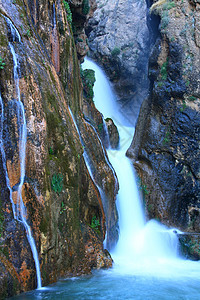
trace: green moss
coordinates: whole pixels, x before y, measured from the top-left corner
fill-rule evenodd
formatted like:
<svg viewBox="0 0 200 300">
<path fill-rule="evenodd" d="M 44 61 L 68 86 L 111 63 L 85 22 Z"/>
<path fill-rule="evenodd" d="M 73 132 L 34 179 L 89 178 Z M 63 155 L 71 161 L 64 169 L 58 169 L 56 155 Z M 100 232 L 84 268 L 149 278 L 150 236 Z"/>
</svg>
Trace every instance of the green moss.
<svg viewBox="0 0 200 300">
<path fill-rule="evenodd" d="M 93 101 L 94 94 L 93 89 L 94 84 L 96 79 L 95 78 L 95 74 L 94 70 L 89 69 L 83 70 L 81 67 L 81 76 L 83 85 L 83 89 L 84 95 L 89 101 Z"/>
<path fill-rule="evenodd" d="M 85 15 L 87 15 L 89 12 L 90 11 L 90 7 L 89 0 L 83 0 L 82 7 L 82 13 Z"/>
<path fill-rule="evenodd" d="M 168 76 L 167 72 L 168 62 L 168 57 L 161 67 L 161 74 L 162 80 L 166 80 L 167 78 L 167 74 Z"/>
<path fill-rule="evenodd" d="M 96 216 L 93 216 L 91 222 L 90 227 L 95 230 L 99 235 L 100 233 L 100 225 L 99 218 L 98 220 Z"/>
<path fill-rule="evenodd" d="M 77 37 L 76 42 L 83 42 L 83 39 L 79 38 L 78 39 Z"/>
<path fill-rule="evenodd" d="M 0 69 L 4 69 L 5 63 L 4 61 L 3 63 L 3 60 L 1 56 L 0 57 Z"/>
<path fill-rule="evenodd" d="M 101 124 L 98 124 L 98 129 L 100 133 L 102 132 L 103 128 L 103 123 L 99 123 Z"/>
<path fill-rule="evenodd" d="M 32 36 L 31 31 L 29 28 L 26 32 L 26 37 L 29 38 Z"/>
<path fill-rule="evenodd" d="M 52 178 L 51 183 L 52 190 L 59 194 L 63 189 L 63 175 L 59 173 L 60 174 L 53 174 Z"/>
<path fill-rule="evenodd" d="M 180 110 L 182 113 L 186 108 L 187 107 L 186 104 L 185 100 L 183 98 L 182 103 L 182 108 L 181 106 Z"/>
<path fill-rule="evenodd" d="M 163 86 L 163 82 L 161 81 L 160 80 L 157 84 L 158 87 L 162 87 Z"/>
<path fill-rule="evenodd" d="M 176 5 L 174 1 L 167 1 L 167 2 L 163 4 L 163 9 L 165 10 L 169 10 L 175 7 L 176 7 Z"/>
<path fill-rule="evenodd" d="M 197 99 L 197 98 L 193 96 L 189 96 L 188 100 L 189 98 L 189 101 L 196 101 Z"/>
<path fill-rule="evenodd" d="M 67 14 L 67 19 L 70 25 L 72 24 L 72 13 L 69 5 L 67 1 L 63 0 L 64 7 Z"/>
<path fill-rule="evenodd" d="M 163 140 L 163 144 L 165 145 L 165 144 L 169 143 L 170 139 L 170 128 L 168 128 L 165 134 L 165 136 Z"/>
<path fill-rule="evenodd" d="M 111 51 L 111 55 L 114 57 L 118 56 L 120 53 L 120 49 L 117 47 L 116 47 Z"/>
</svg>

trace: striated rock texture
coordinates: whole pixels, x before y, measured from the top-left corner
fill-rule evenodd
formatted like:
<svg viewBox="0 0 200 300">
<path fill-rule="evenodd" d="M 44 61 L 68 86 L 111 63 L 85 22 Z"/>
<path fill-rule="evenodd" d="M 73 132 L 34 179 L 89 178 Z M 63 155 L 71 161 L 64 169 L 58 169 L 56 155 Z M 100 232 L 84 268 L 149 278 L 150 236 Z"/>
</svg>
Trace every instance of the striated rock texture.
<svg viewBox="0 0 200 300">
<path fill-rule="evenodd" d="M 92 267 L 111 267 L 112 261 L 107 252 L 103 251 L 102 243 L 105 235 L 105 224 L 109 225 L 110 239 L 114 241 L 116 234 L 116 228 L 117 216 L 115 208 L 115 196 L 118 188 L 115 175 L 109 165 L 96 131 L 84 118 L 83 111 L 82 83 L 80 77 L 79 64 L 71 26 L 71 22 L 65 9 L 63 1 L 48 1 L 44 0 L 34 1 L 9 0 L 0 2 L 0 55 L 2 60 L 0 66 L 0 90 L 3 106 L 3 120 L 1 124 L 2 140 L 5 157 L 0 152 L 0 299 L 8 297 L 21 291 L 25 291 L 36 287 L 36 275 L 34 262 L 23 224 L 14 219 L 10 198 L 16 203 L 18 187 L 20 180 L 19 149 L 19 141 L 16 108 L 17 104 L 16 81 L 13 75 L 13 59 L 9 42 L 11 42 L 16 52 L 19 78 L 19 88 L 22 102 L 25 109 L 25 117 L 27 125 L 26 162 L 24 183 L 22 187 L 22 198 L 27 211 L 27 221 L 32 231 L 39 257 L 43 285 L 55 282 L 59 277 L 69 275 L 77 275 L 90 272 Z M 106 217 L 102 203 L 102 198 L 88 171 L 83 155 L 86 151 L 92 166 L 94 176 L 107 197 L 109 209 Z M 13 42 L 11 29 L 6 21 L 6 17 L 21 37 L 21 42 L 17 38 Z M 81 140 L 72 116 L 81 130 Z M 6 176 L 6 169 L 10 183 L 11 193 L 8 187 Z M 93 115 L 99 114 L 93 106 Z M 89 254 L 91 248 L 92 259 Z"/>
<path fill-rule="evenodd" d="M 199 40 L 200 12 L 200 1 L 190 1 L 186 0 L 176 1 L 166 1 L 158 1 L 153 11 L 161 16 L 160 28 L 161 36 L 152 50 L 149 65 L 149 77 L 151 81 L 152 89 L 150 97 L 143 104 L 140 113 L 135 135 L 131 146 L 128 151 L 128 156 L 132 158 L 141 180 L 145 195 L 146 209 L 149 218 L 157 218 L 167 225 L 176 227 L 186 231 L 199 232 L 200 208 L 200 152 L 199 148 L 200 134 L 200 44 Z"/>
<path fill-rule="evenodd" d="M 139 108 L 143 99 L 147 96 L 148 90 L 148 77 L 147 79 L 148 66 L 149 48 L 151 43 L 151 39 L 149 35 L 149 30 L 147 24 L 147 6 L 145 0 L 123 1 L 124 0 L 115 1 L 99 0 L 97 3 L 97 8 L 94 14 L 93 18 L 89 19 L 86 32 L 89 38 L 90 55 L 98 61 L 103 66 L 109 77 L 114 82 L 114 86 L 123 109 L 122 110 L 128 123 L 134 123 L 138 114 Z"/>
</svg>

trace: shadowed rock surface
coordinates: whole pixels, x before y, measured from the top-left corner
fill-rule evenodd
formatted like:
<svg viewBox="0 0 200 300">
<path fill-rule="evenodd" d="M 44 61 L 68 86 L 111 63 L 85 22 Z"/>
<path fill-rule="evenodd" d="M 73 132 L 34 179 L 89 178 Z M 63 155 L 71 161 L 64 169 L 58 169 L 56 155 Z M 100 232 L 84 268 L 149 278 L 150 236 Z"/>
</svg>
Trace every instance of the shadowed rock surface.
<svg viewBox="0 0 200 300">
<path fill-rule="evenodd" d="M 142 104 L 133 142 L 127 153 L 133 160 L 143 185 L 147 192 L 145 196 L 146 212 L 149 218 L 157 218 L 167 225 L 176 227 L 184 231 L 190 231 L 199 232 L 200 185 L 199 167 L 200 163 L 200 153 L 199 149 L 200 131 L 199 123 L 200 119 L 200 56 L 199 27 L 200 5 L 198 1 L 190 1 L 184 0 L 174 2 L 166 1 L 155 10 L 161 17 L 160 29 L 161 35 L 152 50 L 149 63 L 149 76 L 152 88 L 150 97 Z"/>
</svg>

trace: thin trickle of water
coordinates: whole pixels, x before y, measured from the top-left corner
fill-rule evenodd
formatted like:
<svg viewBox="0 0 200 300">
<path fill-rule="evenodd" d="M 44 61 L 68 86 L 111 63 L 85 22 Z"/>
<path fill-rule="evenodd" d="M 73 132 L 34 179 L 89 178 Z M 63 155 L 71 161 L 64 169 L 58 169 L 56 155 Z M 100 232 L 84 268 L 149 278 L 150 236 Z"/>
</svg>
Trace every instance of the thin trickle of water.
<svg viewBox="0 0 200 300">
<path fill-rule="evenodd" d="M 118 242 L 116 248 L 111 252 L 117 267 L 123 272 L 127 272 L 127 268 L 134 269 L 143 269 L 147 266 L 151 265 L 150 269 L 153 270 L 158 266 L 158 262 L 170 259 L 178 259 L 177 253 L 178 243 L 178 239 L 174 231 L 170 230 L 156 221 L 152 220 L 146 223 L 144 214 L 137 187 L 133 168 L 131 162 L 126 156 L 126 152 L 132 140 L 135 128 L 130 126 L 131 122 L 134 124 L 136 120 L 127 121 L 121 110 L 117 105 L 115 96 L 107 80 L 105 75 L 99 67 L 90 60 L 86 59 L 83 65 L 84 69 L 88 68 L 95 70 L 96 81 L 94 87 L 94 101 L 95 105 L 98 109 L 105 117 L 109 117 L 113 119 L 118 129 L 120 138 L 120 145 L 119 150 L 108 149 L 107 153 L 110 161 L 113 166 L 118 178 L 119 184 L 119 190 L 117 198 L 117 206 L 119 217 L 119 223 L 120 233 Z"/>
<path fill-rule="evenodd" d="M 21 37 L 18 31 L 10 19 L 4 15 L 3 16 L 5 19 L 7 23 L 8 30 L 9 40 L 12 42 L 21 42 Z"/>
<path fill-rule="evenodd" d="M 86 150 L 86 147 L 84 147 L 83 157 L 88 171 L 93 182 L 97 188 L 101 197 L 103 206 L 105 211 L 107 211 L 107 204 L 106 197 L 104 192 L 98 184 L 95 179 L 93 173 L 91 166 L 89 157 Z M 75 126 L 77 131 L 79 135 L 80 140 L 82 144 L 83 147 L 84 145 L 84 143 L 82 138 L 80 132 L 73 114 L 69 106 L 69 111 Z M 89 123 L 88 124 L 89 126 L 93 126 Z M 106 239 L 104 242 L 106 246 Z M 103 148 L 102 144 L 101 142 L 101 145 Z M 93 129 L 95 130 L 94 126 Z M 105 151 L 104 154 L 105 156 Z M 97 135 L 98 137 L 98 134 Z M 106 236 L 107 238 L 107 235 Z"/>
<path fill-rule="evenodd" d="M 105 145 L 108 150 L 110 147 L 110 142 L 108 128 L 105 121 L 103 117 L 102 116 L 103 127 L 105 134 Z"/>
<path fill-rule="evenodd" d="M 10 41 L 9 46 L 13 59 L 13 73 L 15 85 L 16 100 L 17 113 L 17 119 L 19 139 L 19 149 L 20 171 L 20 179 L 17 192 L 18 192 L 17 201 L 16 207 L 14 204 L 12 197 L 12 189 L 11 189 L 7 170 L 6 163 L 6 157 L 4 149 L 2 142 L 1 143 L 1 152 L 3 160 L 3 165 L 6 176 L 6 182 L 10 192 L 10 200 L 12 204 L 13 212 L 15 218 L 19 221 L 23 223 L 32 252 L 35 263 L 37 279 L 37 287 L 41 288 L 42 285 L 39 260 L 37 250 L 34 239 L 32 235 L 31 229 L 26 220 L 27 216 L 26 209 L 23 202 L 22 195 L 22 188 L 24 183 L 25 173 L 26 149 L 27 134 L 27 130 L 25 114 L 24 106 L 21 100 L 19 81 L 19 71 L 20 67 L 17 58 L 13 42 L 20 42 L 21 40 L 20 34 L 10 20 L 6 16 L 5 18 L 8 26 L 9 36 Z M 3 122 L 4 115 L 3 102 L 0 96 L 1 110 L 1 136 L 2 138 Z"/>
<path fill-rule="evenodd" d="M 86 121 L 87 124 L 93 128 L 94 132 L 95 132 L 98 139 L 101 145 L 102 150 L 104 155 L 105 160 L 107 164 L 110 168 L 112 172 L 115 179 L 116 184 L 117 182 L 117 178 L 114 170 L 113 167 L 108 159 L 107 155 L 104 148 L 103 144 L 94 126 L 90 123 Z"/>
</svg>

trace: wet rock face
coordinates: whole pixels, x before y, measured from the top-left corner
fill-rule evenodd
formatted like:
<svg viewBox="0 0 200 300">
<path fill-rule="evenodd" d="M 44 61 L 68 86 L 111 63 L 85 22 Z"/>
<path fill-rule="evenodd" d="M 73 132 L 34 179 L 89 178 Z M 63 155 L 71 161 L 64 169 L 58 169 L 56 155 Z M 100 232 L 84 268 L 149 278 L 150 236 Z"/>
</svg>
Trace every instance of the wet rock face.
<svg viewBox="0 0 200 300">
<path fill-rule="evenodd" d="M 130 122 L 137 116 L 141 102 L 146 96 L 148 91 L 148 82 L 146 74 L 147 74 L 149 45 L 150 45 L 149 31 L 147 25 L 147 7 L 145 1 L 113 1 L 100 0 L 97 4 L 97 8 L 93 17 L 89 20 L 86 33 L 89 35 L 90 55 L 98 61 L 102 65 L 109 76 L 114 83 L 114 86 L 125 111 L 128 116 Z"/>
<path fill-rule="evenodd" d="M 116 149 L 118 148 L 119 144 L 119 134 L 117 128 L 112 119 L 108 118 L 105 120 L 108 131 L 110 144 L 111 148 Z"/>
<path fill-rule="evenodd" d="M 87 169 L 83 156 L 84 149 L 69 109 L 69 104 L 86 141 L 89 130 L 82 115 L 82 86 L 77 55 L 70 24 L 67 20 L 67 14 L 62 1 L 42 1 L 5 1 L 0 3 L 0 55 L 4 63 L 0 69 L 0 90 L 3 106 L 1 104 L 1 131 L 5 158 L 1 147 L 0 156 L 0 214 L 0 270 L 2 274 L 0 278 L 0 298 L 11 296 L 19 292 L 36 288 L 36 275 L 34 262 L 23 224 L 14 219 L 10 196 L 16 204 L 18 196 L 18 187 L 20 182 L 19 143 L 19 127 L 16 108 L 19 104 L 16 93 L 16 83 L 13 74 L 13 59 L 9 44 L 12 40 L 11 31 L 6 21 L 5 16 L 9 19 L 18 32 L 21 38 L 21 43 L 18 38 L 12 43 L 17 57 L 20 97 L 24 107 L 27 126 L 27 135 L 24 182 L 22 186 L 22 198 L 27 211 L 27 221 L 31 228 L 34 237 L 39 258 L 43 285 L 55 282 L 59 277 L 71 274 L 76 275 L 90 272 L 93 264 L 88 264 L 89 259 L 84 234 L 89 231 L 93 250 L 93 260 L 99 260 L 99 250 L 105 266 L 111 264 L 107 254 L 103 252 L 102 243 L 105 233 L 106 219 L 101 196 Z M 106 189 L 110 201 L 109 212 L 110 228 L 114 228 L 117 220 L 116 216 L 110 217 L 115 214 L 115 197 L 117 190 L 114 176 L 104 157 L 96 132 L 92 132 L 90 138 L 84 146 L 90 148 L 90 159 L 93 165 L 94 173 L 98 174 L 99 166 L 102 172 L 97 176 L 99 184 Z M 94 233 L 96 241 L 93 245 L 91 226 L 94 217 L 98 223 L 98 233 Z M 11 193 L 7 181 L 8 175 Z M 95 263 L 95 268 L 102 264 Z M 86 228 L 83 233 L 82 226 Z M 104 178 L 108 179 L 106 183 Z"/>
<path fill-rule="evenodd" d="M 150 218 L 156 217 L 168 225 L 172 225 L 187 231 L 199 231 L 198 221 L 199 223 L 198 211 L 200 206 L 199 173 L 199 165 L 200 159 L 199 146 L 200 132 L 199 128 L 200 116 L 199 110 L 200 104 L 200 73 L 199 69 L 200 61 L 200 49 L 198 41 L 198 33 L 199 15 L 200 7 L 198 2 L 185 1 L 175 2 L 171 7 L 168 1 L 157 8 L 157 12 L 161 17 L 161 22 L 160 26 L 161 34 L 161 39 L 157 40 L 154 49 L 152 49 L 149 65 L 149 75 L 152 85 L 152 91 L 151 95 L 142 105 L 134 139 L 131 146 L 128 151 L 128 155 L 133 158 L 136 167 L 143 184 L 146 188 L 148 192 L 145 196 L 146 204 L 146 211 Z M 190 224 L 193 217 L 193 225 Z"/>
<path fill-rule="evenodd" d="M 180 253 L 185 257 L 188 259 L 195 260 L 200 260 L 200 251 L 199 247 L 200 241 L 200 237 L 198 233 L 197 234 L 193 233 L 194 234 L 189 233 L 187 234 L 179 234 L 178 236 L 180 244 Z"/>
</svg>

